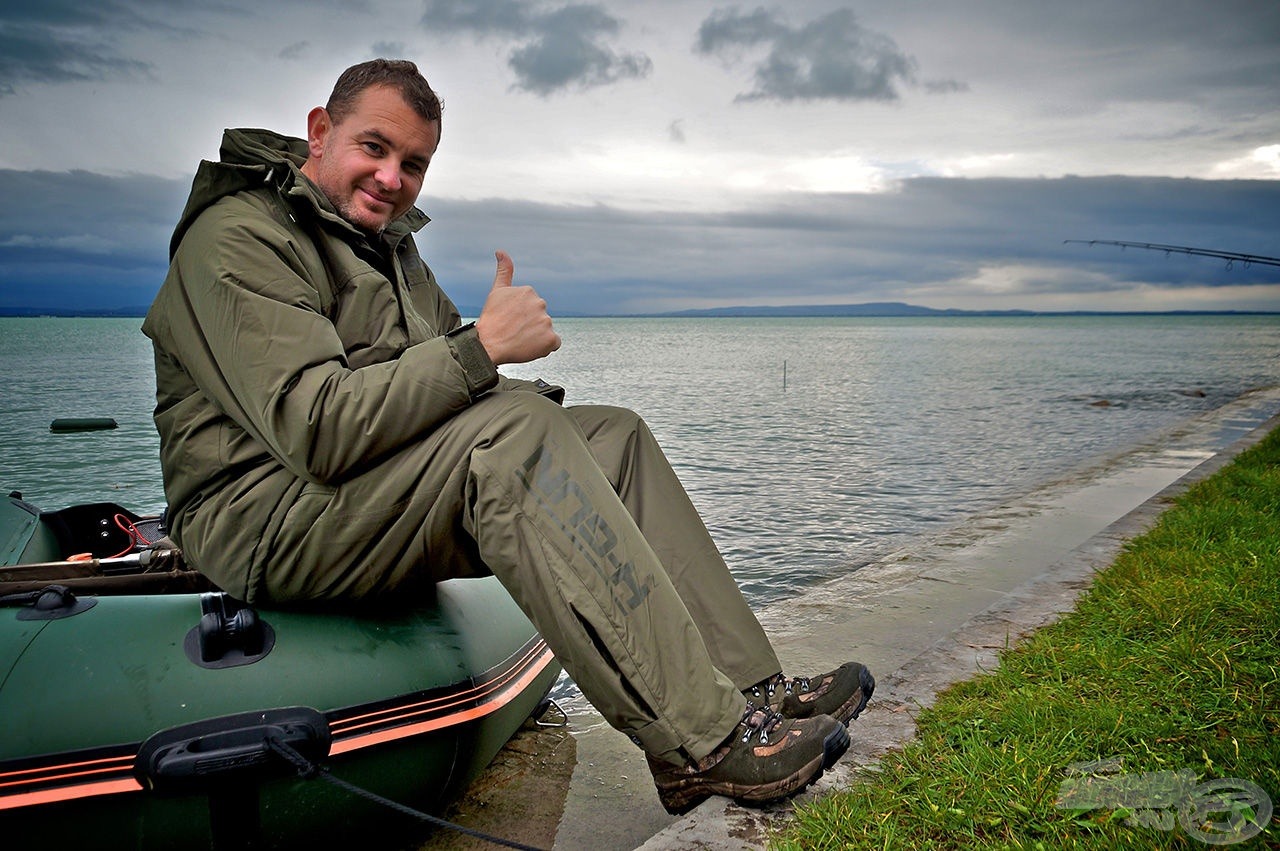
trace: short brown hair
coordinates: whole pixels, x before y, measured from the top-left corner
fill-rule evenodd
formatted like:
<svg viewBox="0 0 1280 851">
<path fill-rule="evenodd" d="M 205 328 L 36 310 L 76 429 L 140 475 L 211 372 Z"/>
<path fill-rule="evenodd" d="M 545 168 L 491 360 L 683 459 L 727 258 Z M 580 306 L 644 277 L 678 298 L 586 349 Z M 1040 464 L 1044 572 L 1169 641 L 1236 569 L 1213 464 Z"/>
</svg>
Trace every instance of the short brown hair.
<svg viewBox="0 0 1280 851">
<path fill-rule="evenodd" d="M 442 103 L 413 62 L 406 60 L 395 60 L 379 58 L 349 67 L 340 75 L 325 107 L 333 123 L 338 125 L 353 110 L 356 100 L 367 89 L 374 86 L 385 86 L 395 89 L 418 115 L 441 126 Z"/>
</svg>

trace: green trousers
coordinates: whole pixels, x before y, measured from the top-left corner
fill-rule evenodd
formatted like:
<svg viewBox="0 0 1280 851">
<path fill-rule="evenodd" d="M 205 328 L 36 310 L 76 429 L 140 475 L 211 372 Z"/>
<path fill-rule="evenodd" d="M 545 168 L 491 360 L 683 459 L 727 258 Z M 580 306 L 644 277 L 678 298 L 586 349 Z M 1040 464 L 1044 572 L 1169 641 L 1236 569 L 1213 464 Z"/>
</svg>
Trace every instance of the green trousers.
<svg viewBox="0 0 1280 851">
<path fill-rule="evenodd" d="M 532 392 L 500 392 L 487 395 L 414 444 L 336 487 L 299 483 L 287 505 L 274 513 L 249 589 L 259 601 L 360 598 L 454 577 L 495 574 L 531 620 L 586 697 L 608 721 L 652 755 L 677 763 L 711 753 L 736 727 L 745 705 L 741 690 L 781 670 L 778 659 L 678 479 L 645 423 L 631 410 L 596 406 L 562 407 Z"/>
</svg>

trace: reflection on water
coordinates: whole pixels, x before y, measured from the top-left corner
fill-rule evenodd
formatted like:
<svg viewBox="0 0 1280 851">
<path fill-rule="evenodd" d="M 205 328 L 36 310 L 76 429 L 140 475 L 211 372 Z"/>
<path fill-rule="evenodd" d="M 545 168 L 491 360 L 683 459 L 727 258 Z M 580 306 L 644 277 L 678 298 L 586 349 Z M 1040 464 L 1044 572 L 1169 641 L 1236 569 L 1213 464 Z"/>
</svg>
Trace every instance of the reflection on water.
<svg viewBox="0 0 1280 851">
<path fill-rule="evenodd" d="M 1280 317 L 909 318 L 905 319 L 575 319 L 558 322 L 565 346 L 543 363 L 505 368 L 510 375 L 539 376 L 568 387 L 567 403 L 621 404 L 638 410 L 652 425 L 752 602 L 773 601 L 799 586 L 870 561 L 920 535 L 994 506 L 1090 459 L 1112 453 L 1185 418 L 1219 406 L 1254 387 L 1280 385 Z M 154 397 L 149 344 L 137 329 L 141 320 L 0 319 L 0 346 L 10 377 L 0 394 L 3 485 L 46 507 L 107 498 L 146 511 L 163 506 L 151 412 Z M 122 424 L 116 432 L 50 435 L 48 423 L 59 416 L 113 416 Z"/>
</svg>

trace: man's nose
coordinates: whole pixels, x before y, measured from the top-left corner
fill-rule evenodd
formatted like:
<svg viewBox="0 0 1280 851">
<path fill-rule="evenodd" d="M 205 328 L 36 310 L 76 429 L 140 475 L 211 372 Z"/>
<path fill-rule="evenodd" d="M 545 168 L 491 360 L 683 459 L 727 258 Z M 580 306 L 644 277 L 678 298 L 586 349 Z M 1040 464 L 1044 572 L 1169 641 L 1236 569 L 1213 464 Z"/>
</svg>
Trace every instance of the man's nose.
<svg viewBox="0 0 1280 851">
<path fill-rule="evenodd" d="M 389 190 L 398 190 L 402 183 L 400 164 L 387 162 L 383 164 L 377 171 L 375 176 L 379 184 Z"/>
</svg>

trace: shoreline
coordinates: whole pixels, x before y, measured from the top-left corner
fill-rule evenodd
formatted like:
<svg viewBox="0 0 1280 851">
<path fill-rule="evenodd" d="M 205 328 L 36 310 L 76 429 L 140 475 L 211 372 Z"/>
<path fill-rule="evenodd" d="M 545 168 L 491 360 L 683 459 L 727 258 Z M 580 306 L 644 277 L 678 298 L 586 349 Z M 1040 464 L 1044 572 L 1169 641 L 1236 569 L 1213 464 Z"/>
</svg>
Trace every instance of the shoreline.
<svg viewBox="0 0 1280 851">
<path fill-rule="evenodd" d="M 572 775 L 563 801 L 523 797 L 516 791 L 504 801 L 501 792 L 482 807 L 493 815 L 507 807 L 547 816 L 561 810 L 555 832 L 521 836 L 498 830 L 499 819 L 482 818 L 468 825 L 483 830 L 492 823 L 496 835 L 563 851 L 582 849 L 663 851 L 691 847 L 762 849 L 770 829 L 798 803 L 818 798 L 914 735 L 914 710 L 929 705 L 940 690 L 995 665 L 1004 646 L 1069 612 L 1095 571 L 1108 564 L 1126 540 L 1148 529 L 1172 495 L 1220 468 L 1280 420 L 1280 388 L 1267 388 L 1163 430 L 1128 450 L 1094 460 L 1024 495 L 787 600 L 764 607 L 759 614 L 788 671 L 822 671 L 847 656 L 865 661 L 877 675 L 877 693 L 863 716 L 850 727 L 854 746 L 821 780 L 792 802 L 752 811 L 715 797 L 679 820 L 666 814 L 658 803 L 642 755 L 578 698 L 567 705 L 575 755 L 537 768 L 548 776 L 568 770 Z M 454 843 L 443 833 L 416 847 L 423 849 L 481 847 Z M 518 745 L 542 758 L 537 731 Z"/>
<path fill-rule="evenodd" d="M 995 318 L 1196 316 L 1280 316 L 1280 311 L 1256 309 L 1193 309 L 1154 311 L 1132 310 L 1108 310 L 942 309 L 895 303 L 873 304 L 711 308 L 702 310 L 648 313 L 557 313 L 555 320 L 602 319 L 757 319 L 908 318 Z M 144 319 L 150 307 L 103 308 L 97 311 L 64 310 L 59 308 L 0 308 L 0 318 L 31 319 Z M 479 316 L 480 306 L 458 305 L 462 316 L 470 319 Z"/>
</svg>

